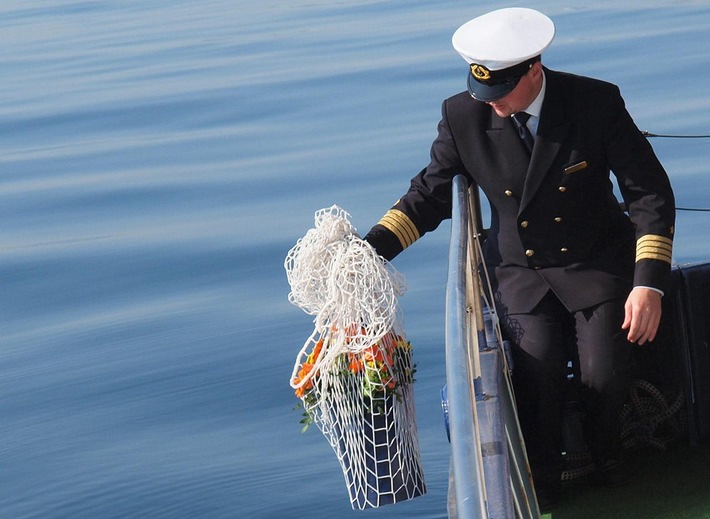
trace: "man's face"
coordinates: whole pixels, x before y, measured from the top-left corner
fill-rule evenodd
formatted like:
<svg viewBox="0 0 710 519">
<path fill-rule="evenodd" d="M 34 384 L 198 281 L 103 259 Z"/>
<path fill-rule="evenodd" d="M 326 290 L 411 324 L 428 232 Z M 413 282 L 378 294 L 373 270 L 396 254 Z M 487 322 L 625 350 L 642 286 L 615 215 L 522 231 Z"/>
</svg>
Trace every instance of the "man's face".
<svg viewBox="0 0 710 519">
<path fill-rule="evenodd" d="M 518 112 L 527 108 L 535 99 L 540 91 L 542 84 L 542 66 L 540 62 L 536 62 L 533 66 L 520 80 L 514 89 L 502 98 L 488 103 L 500 117 L 509 117 Z"/>
</svg>

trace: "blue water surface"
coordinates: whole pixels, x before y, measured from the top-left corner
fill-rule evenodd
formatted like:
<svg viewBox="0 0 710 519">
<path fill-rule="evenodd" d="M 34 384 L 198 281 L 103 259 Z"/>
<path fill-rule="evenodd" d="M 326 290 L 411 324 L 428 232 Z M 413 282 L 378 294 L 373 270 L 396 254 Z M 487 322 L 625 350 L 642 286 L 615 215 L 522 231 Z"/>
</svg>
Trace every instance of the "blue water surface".
<svg viewBox="0 0 710 519">
<path fill-rule="evenodd" d="M 498 2 L 309 0 L 291 2 L 206 0 L 78 1 L 4 0 L 0 6 L 0 60 L 3 69 L 0 127 L 0 518 L 136 518 L 445 517 L 449 453 L 438 394 L 444 382 L 444 292 L 448 223 L 418 243 L 394 262 L 410 286 L 402 300 L 407 334 L 415 347 L 417 419 L 428 494 L 412 501 L 365 512 L 352 512 L 336 457 L 315 427 L 302 435 L 289 379 L 296 355 L 313 328 L 312 318 L 290 304 L 283 264 L 288 249 L 313 225 L 313 212 L 336 203 L 351 213 L 354 225 L 364 233 L 406 189 L 409 179 L 427 163 L 442 99 L 465 88 L 466 66 L 449 44 L 454 30 L 468 19 L 503 5 Z M 662 134 L 708 134 L 710 126 L 709 1 L 600 0 L 587 7 L 572 1 L 530 1 L 557 22 L 557 37 L 544 62 L 552 68 L 595 76 L 618 83 L 640 128 Z M 680 206 L 705 207 L 710 199 L 706 140 L 657 139 L 652 142 L 671 176 Z M 708 215 L 680 212 L 675 257 L 681 263 L 708 259 Z"/>
</svg>

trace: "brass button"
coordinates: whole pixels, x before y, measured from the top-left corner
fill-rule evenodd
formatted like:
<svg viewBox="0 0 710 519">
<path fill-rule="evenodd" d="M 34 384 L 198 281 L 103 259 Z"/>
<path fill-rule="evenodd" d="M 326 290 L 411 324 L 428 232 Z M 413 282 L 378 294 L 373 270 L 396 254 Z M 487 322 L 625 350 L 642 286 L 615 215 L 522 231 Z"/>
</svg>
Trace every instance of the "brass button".
<svg viewBox="0 0 710 519">
<path fill-rule="evenodd" d="M 560 216 L 556 217 L 555 216 L 554 221 L 557 223 L 561 223 L 562 221 L 562 217 L 558 217 Z"/>
<path fill-rule="evenodd" d="M 559 186 L 558 190 L 563 193 L 566 192 L 567 188 L 564 186 Z"/>
<path fill-rule="evenodd" d="M 535 254 L 534 250 L 530 249 L 529 249 L 525 251 L 525 253 L 527 257 L 531 257 Z"/>
<path fill-rule="evenodd" d="M 568 248 L 564 247 L 563 246 L 560 250 L 560 252 L 564 253 L 568 252 Z"/>
<path fill-rule="evenodd" d="M 526 220 L 521 222 L 520 223 L 520 227 L 525 228 L 527 228 L 529 224 L 530 223 Z"/>
<path fill-rule="evenodd" d="M 504 193 L 505 195 L 509 197 L 513 196 L 513 192 L 509 190 L 505 190 Z"/>
</svg>

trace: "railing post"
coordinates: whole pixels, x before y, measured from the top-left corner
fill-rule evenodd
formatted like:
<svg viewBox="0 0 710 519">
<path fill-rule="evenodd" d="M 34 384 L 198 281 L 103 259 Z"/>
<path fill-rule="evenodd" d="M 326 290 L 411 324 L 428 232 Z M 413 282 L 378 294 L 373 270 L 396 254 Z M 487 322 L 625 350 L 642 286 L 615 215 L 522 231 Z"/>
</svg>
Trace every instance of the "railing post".
<svg viewBox="0 0 710 519">
<path fill-rule="evenodd" d="M 475 378 L 471 361 L 468 355 L 468 337 L 466 326 L 468 309 L 465 278 L 467 261 L 468 209 L 468 187 L 464 178 L 458 175 L 454 180 L 453 203 L 446 304 L 446 371 L 453 478 L 455 492 L 456 514 L 459 519 L 487 519 L 480 441 L 477 436 L 477 418 L 473 385 Z"/>
<path fill-rule="evenodd" d="M 450 482 L 454 495 L 450 517 L 461 519 L 495 519 L 501 518 L 538 519 L 540 515 L 516 411 L 511 379 L 490 293 L 484 307 L 483 289 L 478 268 L 481 261 L 479 250 L 482 232 L 480 207 L 477 186 L 469 187 L 465 178 L 459 175 L 453 181 L 451 240 L 450 244 L 446 304 L 446 366 L 448 418 L 452 459 L 452 472 Z"/>
</svg>

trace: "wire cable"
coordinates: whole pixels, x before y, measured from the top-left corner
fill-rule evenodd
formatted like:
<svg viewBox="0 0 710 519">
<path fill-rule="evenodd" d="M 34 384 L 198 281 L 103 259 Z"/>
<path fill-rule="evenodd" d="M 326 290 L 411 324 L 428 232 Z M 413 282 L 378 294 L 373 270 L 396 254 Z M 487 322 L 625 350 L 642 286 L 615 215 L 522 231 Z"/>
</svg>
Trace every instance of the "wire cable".
<svg viewBox="0 0 710 519">
<path fill-rule="evenodd" d="M 662 134 L 658 134 L 652 133 L 644 129 L 641 133 L 646 137 L 672 138 L 689 139 L 710 138 L 710 135 L 678 135 Z"/>
<path fill-rule="evenodd" d="M 700 208 L 680 207 L 676 207 L 675 210 L 678 211 L 702 212 L 710 212 L 710 208 Z M 627 208 L 625 203 L 621 202 L 619 206 L 624 212 L 628 212 Z"/>
<path fill-rule="evenodd" d="M 693 139 L 710 138 L 710 135 L 680 135 L 660 134 L 652 133 L 646 130 L 642 130 L 641 134 L 648 138 L 654 137 L 663 138 Z M 710 212 L 710 208 L 696 208 L 680 207 L 676 207 L 676 211 L 701 212 Z"/>
</svg>

